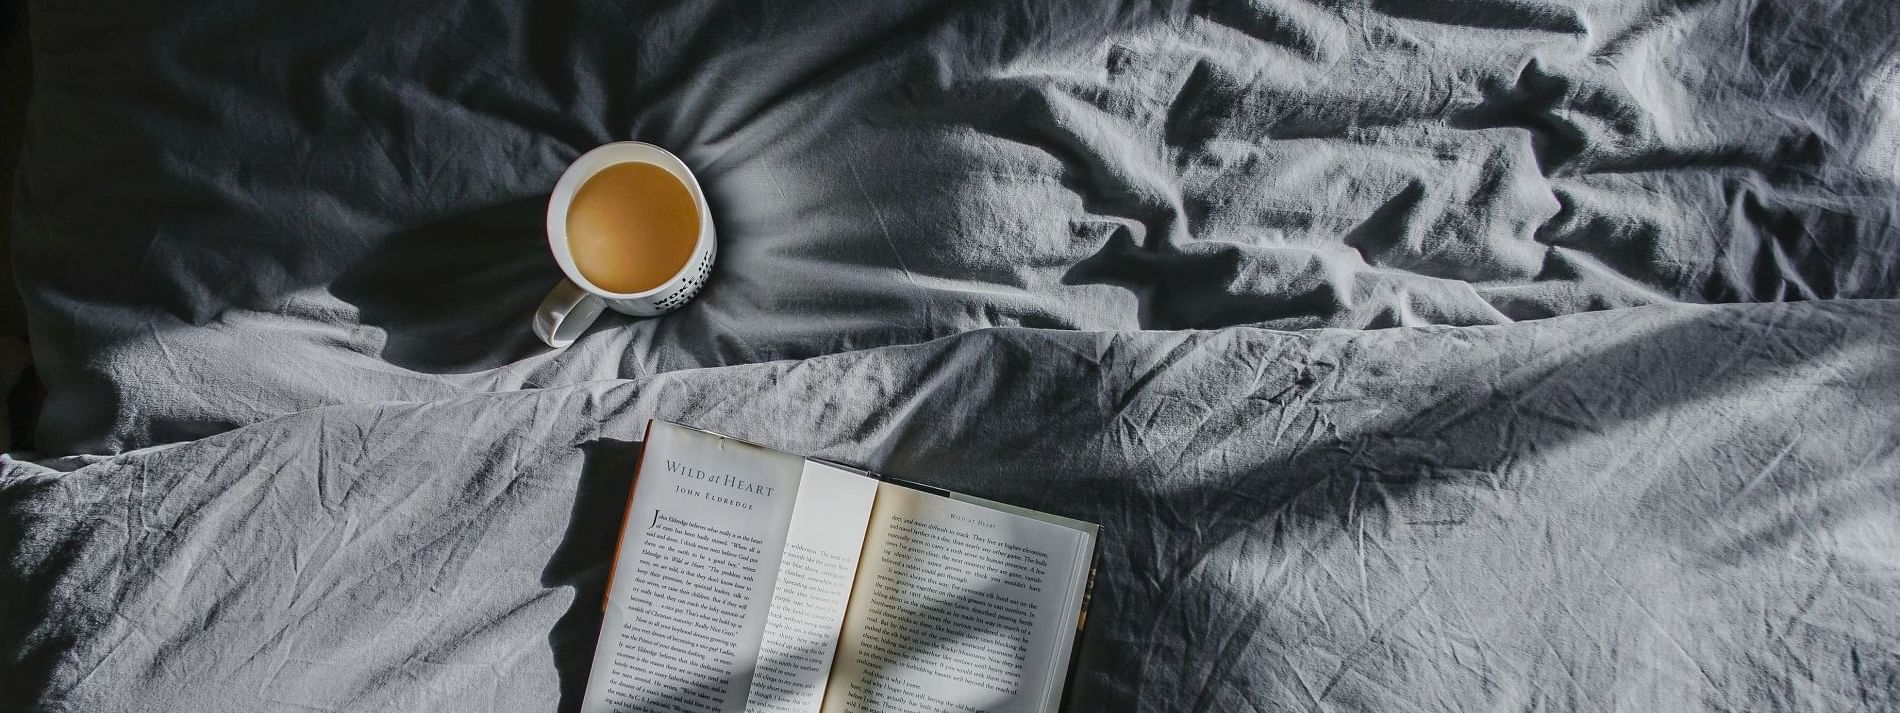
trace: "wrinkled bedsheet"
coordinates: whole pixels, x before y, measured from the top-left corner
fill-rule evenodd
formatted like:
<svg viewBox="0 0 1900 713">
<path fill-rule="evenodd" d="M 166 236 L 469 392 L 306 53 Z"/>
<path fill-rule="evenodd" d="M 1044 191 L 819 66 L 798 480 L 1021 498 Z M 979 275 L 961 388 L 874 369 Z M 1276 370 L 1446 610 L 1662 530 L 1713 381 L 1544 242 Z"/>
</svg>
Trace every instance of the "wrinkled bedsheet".
<svg viewBox="0 0 1900 713">
<path fill-rule="evenodd" d="M 574 706 L 584 684 L 608 564 L 645 418 L 656 416 L 1103 523 L 1107 532 L 1077 711 L 1894 710 L 1900 699 L 1900 302 L 1838 301 L 1792 305 L 1640 307 L 1496 327 L 1287 332 L 1248 328 L 1185 332 L 1097 333 L 1009 328 L 823 357 L 432 401 L 333 406 L 280 417 L 193 442 L 121 455 L 64 472 L 15 461 L 0 469 L 0 591 L 12 592 L 0 618 L 7 688 L 53 710 L 525 711 Z"/>
<path fill-rule="evenodd" d="M 36 463 L 0 456 L 0 711 L 512 711 L 572 708 L 584 683 L 610 551 L 644 420 L 655 416 L 1089 520 L 1109 529 L 1076 711 L 1872 711 L 1900 709 L 1900 98 L 1900 4 L 1879 0 L 1020 2 L 855 2 L 66 3 L 32 0 L 35 89 L 15 198 L 16 269 L 47 394 Z M 529 313 L 558 276 L 540 233 L 547 191 L 566 163 L 592 145 L 646 139 L 679 153 L 705 185 L 723 245 L 702 297 L 663 320 L 607 319 L 572 349 L 548 352 L 527 331 Z"/>
<path fill-rule="evenodd" d="M 103 454 L 192 439 L 316 406 L 552 386 L 911 343 L 994 325 L 1093 330 L 1494 324 L 1638 304 L 1894 297 L 1900 140 L 1900 4 L 1879 0 L 1057 2 L 898 0 L 847 3 L 770 0 L 716 3 L 594 1 L 67 3 L 32 2 L 36 86 L 18 191 L 16 263 L 50 400 L 38 435 L 44 452 Z M 723 240 L 716 276 L 693 308 L 663 321 L 610 320 L 574 349 L 550 354 L 526 330 L 530 311 L 558 276 L 540 231 L 546 193 L 569 160 L 603 141 L 649 140 L 679 153 L 700 175 Z"/>
</svg>

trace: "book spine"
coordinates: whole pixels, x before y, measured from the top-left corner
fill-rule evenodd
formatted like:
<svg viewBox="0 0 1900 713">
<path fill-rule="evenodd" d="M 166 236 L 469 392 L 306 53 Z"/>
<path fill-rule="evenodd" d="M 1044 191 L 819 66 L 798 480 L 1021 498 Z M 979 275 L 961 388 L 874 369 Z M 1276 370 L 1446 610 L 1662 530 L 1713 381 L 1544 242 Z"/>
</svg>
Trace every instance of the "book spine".
<svg viewBox="0 0 1900 713">
<path fill-rule="evenodd" d="M 627 497 L 627 502 L 623 512 L 622 524 L 616 539 L 615 549 L 605 584 L 601 605 L 603 614 L 611 607 L 611 596 L 619 562 L 621 558 L 621 548 L 624 542 L 633 517 L 632 508 L 634 495 L 639 485 L 639 477 L 646 452 L 646 444 L 651 442 L 654 419 L 649 419 L 642 436 L 642 445 L 640 454 L 636 459 Z"/>
<path fill-rule="evenodd" d="M 1085 667 L 1082 662 L 1087 629 L 1087 620 L 1102 555 L 1101 541 L 1106 529 L 1099 526 L 1092 544 L 1089 569 L 1079 611 L 1077 615 L 1075 639 L 1071 650 L 1067 671 L 1064 675 L 1064 687 L 1056 710 L 1068 710 L 1079 687 L 1081 675 Z"/>
<path fill-rule="evenodd" d="M 953 494 L 951 490 L 918 482 L 892 477 L 887 475 L 874 474 L 878 478 L 885 482 L 943 497 L 949 497 Z"/>
</svg>

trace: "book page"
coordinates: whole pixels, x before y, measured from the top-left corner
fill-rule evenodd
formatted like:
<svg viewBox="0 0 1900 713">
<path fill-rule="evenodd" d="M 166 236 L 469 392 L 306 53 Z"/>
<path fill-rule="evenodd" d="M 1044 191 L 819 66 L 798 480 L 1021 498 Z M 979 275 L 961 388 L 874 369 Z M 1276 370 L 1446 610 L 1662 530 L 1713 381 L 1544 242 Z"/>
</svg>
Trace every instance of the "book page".
<svg viewBox="0 0 1900 713">
<path fill-rule="evenodd" d="M 608 592 L 605 614 L 581 711 L 585 713 L 735 713 L 745 709 L 805 460 L 797 456 L 656 420 L 650 424 Z"/>
<path fill-rule="evenodd" d="M 1041 713 L 1054 710 L 1066 675 L 1093 548 L 1092 532 L 887 483 L 880 486 L 824 709 L 825 713 L 910 713 L 941 712 Z"/>
<path fill-rule="evenodd" d="M 816 713 L 821 705 L 862 548 L 865 532 L 879 485 L 878 480 L 810 460 L 805 464 L 775 586 L 746 710 L 756 713 Z"/>
</svg>

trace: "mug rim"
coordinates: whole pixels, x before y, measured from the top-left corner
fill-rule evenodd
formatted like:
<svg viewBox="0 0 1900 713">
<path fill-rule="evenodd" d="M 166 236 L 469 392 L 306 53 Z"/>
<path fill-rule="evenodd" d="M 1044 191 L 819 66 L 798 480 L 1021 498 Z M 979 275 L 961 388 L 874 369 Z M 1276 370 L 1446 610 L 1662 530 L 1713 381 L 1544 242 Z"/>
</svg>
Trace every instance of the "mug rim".
<svg viewBox="0 0 1900 713">
<path fill-rule="evenodd" d="M 558 179 L 550 195 L 546 216 L 546 238 L 557 263 L 566 278 L 582 290 L 611 301 L 626 301 L 657 296 L 673 288 L 691 272 L 693 258 L 662 283 L 649 290 L 627 293 L 609 291 L 587 280 L 580 272 L 572 257 L 566 224 L 573 197 L 584 183 L 608 167 L 629 163 L 644 163 L 661 167 L 686 186 L 699 212 L 700 223 L 690 255 L 697 256 L 712 239 L 713 229 L 709 207 L 696 177 L 684 161 L 665 149 L 651 143 L 630 140 L 606 143 L 588 150 L 573 160 Z"/>
</svg>

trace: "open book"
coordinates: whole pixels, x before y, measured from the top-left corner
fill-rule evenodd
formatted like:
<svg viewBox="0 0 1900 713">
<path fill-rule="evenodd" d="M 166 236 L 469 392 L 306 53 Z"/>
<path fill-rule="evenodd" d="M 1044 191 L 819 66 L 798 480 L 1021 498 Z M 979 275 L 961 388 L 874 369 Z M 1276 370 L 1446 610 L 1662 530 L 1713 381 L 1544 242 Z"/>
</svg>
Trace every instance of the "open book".
<svg viewBox="0 0 1900 713">
<path fill-rule="evenodd" d="M 667 422 L 650 421 L 609 587 L 605 614 L 582 708 L 583 713 L 629 712 L 704 713 L 746 711 L 777 713 L 957 712 L 1038 713 L 1057 709 L 1068 679 L 1092 581 L 1098 526 L 874 475 Z"/>
</svg>

